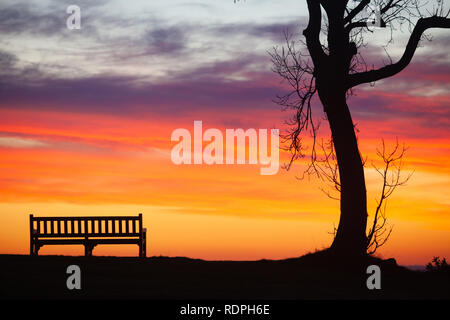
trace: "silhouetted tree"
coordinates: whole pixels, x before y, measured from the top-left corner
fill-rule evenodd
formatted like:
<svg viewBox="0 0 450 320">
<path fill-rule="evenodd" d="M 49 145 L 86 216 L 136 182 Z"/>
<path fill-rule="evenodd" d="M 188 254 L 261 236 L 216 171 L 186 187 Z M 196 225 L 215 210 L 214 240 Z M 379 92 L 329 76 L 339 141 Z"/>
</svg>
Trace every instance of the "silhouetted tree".
<svg viewBox="0 0 450 320">
<path fill-rule="evenodd" d="M 317 93 L 331 130 L 331 138 L 336 157 L 337 165 L 335 176 L 339 178 L 340 205 L 340 220 L 331 249 L 343 254 L 365 254 L 377 230 L 376 223 L 366 236 L 367 220 L 367 203 L 363 161 L 358 148 L 354 125 L 347 102 L 348 96 L 352 94 L 352 89 L 361 84 L 370 83 L 393 76 L 403 70 L 410 62 L 421 39 L 427 36 L 423 33 L 430 28 L 450 28 L 449 12 L 444 12 L 443 1 L 437 0 L 434 5 L 416 0 L 362 0 L 352 6 L 348 0 L 306 0 L 309 14 L 309 23 L 303 33 L 305 39 L 299 42 L 306 47 L 308 52 L 304 53 L 298 50 L 294 41 L 287 35 L 287 45 L 281 49 L 275 48 L 271 55 L 275 71 L 292 86 L 292 91 L 285 95 L 278 97 L 278 102 L 283 108 L 296 110 L 294 116 L 289 123 L 291 127 L 284 136 L 292 155 L 288 169 L 293 161 L 306 155 L 301 133 L 309 132 L 313 139 L 310 156 L 311 161 L 306 173 L 323 174 L 317 165 L 318 156 L 316 142 L 317 126 L 312 117 L 312 99 Z M 407 26 L 411 33 L 403 54 L 397 62 L 392 62 L 380 68 L 369 69 L 359 49 L 366 45 L 364 37 L 367 32 L 371 32 L 374 25 L 394 29 L 399 26 Z M 367 15 L 362 15 L 368 8 L 374 8 L 375 21 L 367 20 Z"/>
<path fill-rule="evenodd" d="M 413 174 L 411 173 L 405 177 L 402 177 L 403 158 L 407 149 L 404 145 L 399 145 L 398 139 L 392 149 L 389 151 L 383 139 L 381 149 L 377 149 L 376 154 L 383 164 L 382 168 L 372 164 L 375 171 L 382 177 L 382 185 L 381 190 L 373 216 L 371 225 L 367 233 L 366 252 L 369 254 L 373 254 L 388 241 L 394 226 L 388 226 L 386 213 L 387 201 L 391 196 L 397 187 L 405 185 Z M 332 199 L 339 200 L 337 196 L 333 195 L 332 190 L 340 193 L 341 188 L 340 183 L 338 166 L 332 140 L 325 144 L 322 140 L 319 145 L 321 150 L 322 157 L 316 159 L 314 165 L 316 170 L 321 173 L 319 177 L 329 183 L 332 191 L 330 191 L 326 189 L 321 189 L 326 195 Z M 335 238 L 337 231 L 335 226 L 333 232 Z M 367 160 L 363 160 L 364 167 Z"/>
<path fill-rule="evenodd" d="M 450 272 L 450 266 L 447 262 L 445 257 L 441 261 L 439 257 L 434 257 L 431 262 L 429 262 L 426 266 L 426 271 L 431 272 L 440 272 L 438 273 Z"/>
</svg>

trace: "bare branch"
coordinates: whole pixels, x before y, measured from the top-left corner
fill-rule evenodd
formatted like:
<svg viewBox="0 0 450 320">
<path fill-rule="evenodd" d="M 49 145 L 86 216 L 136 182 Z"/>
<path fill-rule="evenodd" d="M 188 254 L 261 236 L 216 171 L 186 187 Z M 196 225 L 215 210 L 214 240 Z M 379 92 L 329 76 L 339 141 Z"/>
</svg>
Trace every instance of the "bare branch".
<svg viewBox="0 0 450 320">
<path fill-rule="evenodd" d="M 320 65 L 323 59 L 325 59 L 326 55 L 323 50 L 320 40 L 321 23 L 322 15 L 320 6 L 320 2 L 315 0 L 307 0 L 308 9 L 309 13 L 309 22 L 307 28 L 302 32 L 306 39 L 306 44 L 311 57 L 313 61 L 315 66 Z"/>
<path fill-rule="evenodd" d="M 413 56 L 424 31 L 431 28 L 450 28 L 450 18 L 434 16 L 427 18 L 420 18 L 414 28 L 401 59 L 396 63 L 385 66 L 379 69 L 358 73 L 348 75 L 348 88 L 351 88 L 360 84 L 374 82 L 378 80 L 390 77 L 402 71 L 410 62 Z"/>
<path fill-rule="evenodd" d="M 269 53 L 271 57 L 273 66 L 273 71 L 279 75 L 282 79 L 287 82 L 292 90 L 283 95 L 279 95 L 275 101 L 284 110 L 290 109 L 295 110 L 293 117 L 286 122 L 290 127 L 286 133 L 280 134 L 283 144 L 289 143 L 285 150 L 290 151 L 292 155 L 290 161 L 284 168 L 289 169 L 295 160 L 304 156 L 304 148 L 301 134 L 308 130 L 313 139 L 313 144 L 311 154 L 312 159 L 316 158 L 315 145 L 315 140 L 319 124 L 314 122 L 312 111 L 312 105 L 311 101 L 316 92 L 315 81 L 314 68 L 310 57 L 301 53 L 296 47 L 291 35 L 285 32 L 286 45 L 280 49 L 276 47 Z"/>
<path fill-rule="evenodd" d="M 403 144 L 401 147 L 397 140 L 391 152 L 387 150 L 384 140 L 382 140 L 382 148 L 377 150 L 378 157 L 383 161 L 384 165 L 381 169 L 373 165 L 373 166 L 383 179 L 382 189 L 377 204 L 375 211 L 372 225 L 367 234 L 367 250 L 368 254 L 372 254 L 376 252 L 378 248 L 385 244 L 391 234 L 393 227 L 387 228 L 386 223 L 387 219 L 386 214 L 387 199 L 391 196 L 397 187 L 405 185 L 409 180 L 412 175 L 412 173 L 405 178 L 401 178 L 401 170 L 403 165 L 402 161 L 407 149 Z"/>
<path fill-rule="evenodd" d="M 344 24 L 350 23 L 355 16 L 359 14 L 370 2 L 370 0 L 363 0 L 349 13 L 344 19 Z"/>
</svg>

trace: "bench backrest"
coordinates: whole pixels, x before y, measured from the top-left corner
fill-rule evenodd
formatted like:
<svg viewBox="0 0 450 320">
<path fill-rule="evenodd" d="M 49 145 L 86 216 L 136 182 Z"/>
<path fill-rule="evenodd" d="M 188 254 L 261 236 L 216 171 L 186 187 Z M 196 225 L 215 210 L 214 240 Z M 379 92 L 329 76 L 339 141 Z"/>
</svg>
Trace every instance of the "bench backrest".
<svg viewBox="0 0 450 320">
<path fill-rule="evenodd" d="M 142 213 L 137 216 L 101 216 L 79 217 L 35 217 L 30 214 L 30 232 L 36 237 L 139 237 L 142 233 Z"/>
</svg>

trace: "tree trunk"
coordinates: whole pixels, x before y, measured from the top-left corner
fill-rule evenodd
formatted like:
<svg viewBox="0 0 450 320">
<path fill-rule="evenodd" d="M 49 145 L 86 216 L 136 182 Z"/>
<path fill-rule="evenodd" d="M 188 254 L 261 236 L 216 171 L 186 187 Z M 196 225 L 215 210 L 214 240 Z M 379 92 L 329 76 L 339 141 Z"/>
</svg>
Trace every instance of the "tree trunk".
<svg viewBox="0 0 450 320">
<path fill-rule="evenodd" d="M 341 190 L 340 197 L 340 219 L 339 224 L 335 238 L 332 244 L 331 249 L 345 255 L 358 255 L 365 254 L 366 250 L 367 203 L 365 182 L 363 165 L 359 151 L 353 123 L 349 109 L 346 102 L 345 93 L 335 94 L 331 95 L 328 91 L 324 96 L 320 91 L 319 95 L 325 108 L 331 131 L 339 169 L 340 183 Z"/>
</svg>

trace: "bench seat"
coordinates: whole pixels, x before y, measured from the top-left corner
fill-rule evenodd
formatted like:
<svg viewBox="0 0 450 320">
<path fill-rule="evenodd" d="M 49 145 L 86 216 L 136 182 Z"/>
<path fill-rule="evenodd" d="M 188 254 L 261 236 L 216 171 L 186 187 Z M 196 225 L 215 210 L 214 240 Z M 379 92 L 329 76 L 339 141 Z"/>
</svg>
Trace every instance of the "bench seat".
<svg viewBox="0 0 450 320">
<path fill-rule="evenodd" d="M 146 257 L 146 230 L 143 226 L 142 213 L 137 216 L 101 216 L 79 217 L 35 217 L 30 214 L 30 255 L 38 255 L 39 248 L 45 245 L 75 245 L 77 244 L 85 246 L 85 256 L 91 256 L 94 247 L 100 244 L 137 244 L 139 247 L 139 257 Z"/>
</svg>

